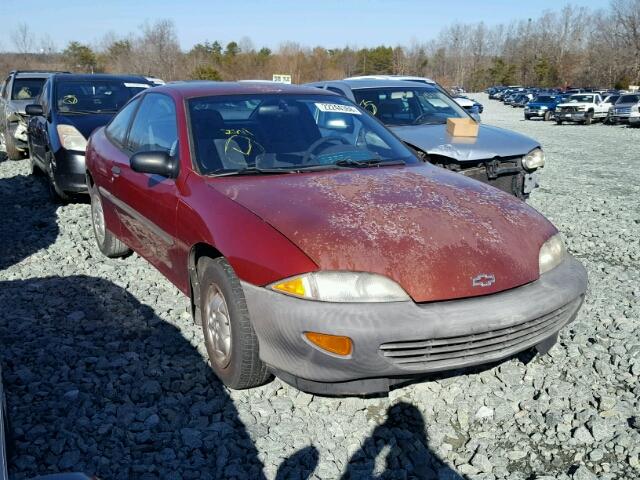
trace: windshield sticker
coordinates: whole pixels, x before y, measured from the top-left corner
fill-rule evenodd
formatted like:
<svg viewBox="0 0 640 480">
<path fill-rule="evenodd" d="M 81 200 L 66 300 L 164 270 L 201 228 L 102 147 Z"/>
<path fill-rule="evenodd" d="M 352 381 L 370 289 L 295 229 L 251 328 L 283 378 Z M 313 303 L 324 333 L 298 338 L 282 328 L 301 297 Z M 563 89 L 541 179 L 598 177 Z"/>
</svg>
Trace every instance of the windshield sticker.
<svg viewBox="0 0 640 480">
<path fill-rule="evenodd" d="M 373 101 L 363 99 L 360 103 L 360 106 L 364 109 L 368 111 L 373 115 L 375 116 L 377 113 L 377 107 Z"/>
<path fill-rule="evenodd" d="M 125 82 L 124 85 L 125 87 L 132 88 L 142 88 L 147 89 L 145 88 L 150 88 L 150 85 L 139 83 L 129 83 Z"/>
<path fill-rule="evenodd" d="M 73 105 L 78 103 L 78 100 L 76 96 L 74 95 L 65 95 L 62 100 L 63 105 L 64 104 Z"/>
<path fill-rule="evenodd" d="M 361 112 L 357 108 L 353 106 L 345 105 L 330 103 L 315 103 L 315 105 L 319 110 L 323 112 L 342 113 L 361 115 Z"/>
</svg>

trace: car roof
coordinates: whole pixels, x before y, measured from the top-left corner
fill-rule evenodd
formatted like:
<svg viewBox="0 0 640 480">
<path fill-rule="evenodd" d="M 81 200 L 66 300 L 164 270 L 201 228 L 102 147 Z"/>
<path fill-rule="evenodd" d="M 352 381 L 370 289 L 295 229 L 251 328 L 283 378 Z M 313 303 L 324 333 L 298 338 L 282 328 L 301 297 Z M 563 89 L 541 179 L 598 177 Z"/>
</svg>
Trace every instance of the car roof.
<svg viewBox="0 0 640 480">
<path fill-rule="evenodd" d="M 420 87 L 429 87 L 433 88 L 437 85 L 407 80 L 388 80 L 380 79 L 364 78 L 362 79 L 351 79 L 316 82 L 311 83 L 306 85 L 308 85 L 317 87 L 325 85 L 340 85 L 345 86 L 351 89 L 380 88 L 407 88 L 411 85 L 413 88 Z"/>
<path fill-rule="evenodd" d="M 17 71 L 19 72 L 15 73 L 14 78 L 19 78 L 30 79 L 28 78 L 37 79 L 46 79 L 48 78 L 56 72 L 39 72 L 31 71 L 27 72 L 23 71 Z"/>
<path fill-rule="evenodd" d="M 269 82 L 226 82 L 204 81 L 177 81 L 153 88 L 157 92 L 164 92 L 176 97 L 189 98 L 205 96 L 226 95 L 257 94 L 314 94 L 335 95 L 334 93 L 317 89 L 312 87 Z"/>
<path fill-rule="evenodd" d="M 73 81 L 86 80 L 121 80 L 127 82 L 145 83 L 143 84 L 154 85 L 151 81 L 147 80 L 146 77 L 138 75 L 103 74 L 88 74 L 66 73 L 56 73 L 51 75 L 53 80 L 69 80 Z"/>
</svg>

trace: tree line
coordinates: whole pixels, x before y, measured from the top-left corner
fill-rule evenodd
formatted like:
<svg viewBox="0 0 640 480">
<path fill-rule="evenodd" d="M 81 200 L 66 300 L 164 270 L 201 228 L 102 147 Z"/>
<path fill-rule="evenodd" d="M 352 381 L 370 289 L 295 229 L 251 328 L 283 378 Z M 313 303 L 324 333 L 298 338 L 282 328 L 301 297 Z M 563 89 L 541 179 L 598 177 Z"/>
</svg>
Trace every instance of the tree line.
<svg viewBox="0 0 640 480">
<path fill-rule="evenodd" d="M 276 50 L 256 47 L 248 36 L 224 44 L 217 41 L 202 41 L 187 51 L 181 50 L 174 24 L 169 19 L 143 25 L 139 34 L 120 36 L 110 33 L 93 45 L 72 41 L 59 51 L 47 35 L 37 39 L 23 23 L 12 31 L 13 50 L 0 54 L 0 73 L 16 68 L 64 69 L 80 72 L 134 73 L 163 78 L 167 81 L 185 79 L 224 80 L 251 79 L 270 79 L 273 74 L 291 74 L 294 83 L 369 74 L 392 74 L 429 76 L 445 86 L 461 85 L 470 90 L 479 90 L 493 84 L 519 84 L 544 87 L 589 86 L 626 88 L 630 84 L 640 84 L 640 0 L 611 0 L 608 9 L 594 10 L 585 7 L 567 6 L 558 11 L 544 11 L 540 16 L 492 26 L 480 22 L 471 24 L 455 23 L 444 27 L 436 37 L 427 41 L 413 40 L 410 45 L 383 45 L 367 48 L 350 47 L 328 49 L 321 46 L 308 47 L 292 41 L 281 44 Z"/>
</svg>

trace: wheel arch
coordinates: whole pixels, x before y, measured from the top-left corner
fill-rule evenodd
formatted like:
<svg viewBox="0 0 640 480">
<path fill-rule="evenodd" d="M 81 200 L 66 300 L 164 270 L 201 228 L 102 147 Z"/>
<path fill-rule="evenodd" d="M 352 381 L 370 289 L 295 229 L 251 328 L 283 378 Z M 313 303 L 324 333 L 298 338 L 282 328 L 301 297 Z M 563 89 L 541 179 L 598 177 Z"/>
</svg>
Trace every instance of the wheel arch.
<svg viewBox="0 0 640 480">
<path fill-rule="evenodd" d="M 189 252 L 188 259 L 189 294 L 192 317 L 197 325 L 201 325 L 201 319 L 199 310 L 200 300 L 200 287 L 197 272 L 197 264 L 199 259 L 205 256 L 215 259 L 225 256 L 216 247 L 204 242 L 199 242 L 192 246 Z"/>
</svg>

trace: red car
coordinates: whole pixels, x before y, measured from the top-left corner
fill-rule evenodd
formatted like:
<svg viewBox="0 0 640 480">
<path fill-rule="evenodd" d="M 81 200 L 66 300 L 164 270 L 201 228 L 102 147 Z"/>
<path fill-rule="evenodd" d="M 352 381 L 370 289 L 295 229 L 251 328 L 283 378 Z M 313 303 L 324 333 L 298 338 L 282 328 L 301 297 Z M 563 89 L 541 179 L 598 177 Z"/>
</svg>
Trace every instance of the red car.
<svg viewBox="0 0 640 480">
<path fill-rule="evenodd" d="M 342 394 L 379 392 L 423 374 L 500 360 L 534 346 L 544 352 L 556 342 L 559 330 L 576 316 L 587 288 L 586 270 L 567 252 L 555 227 L 530 206 L 492 187 L 424 163 L 373 117 L 345 98 L 318 89 L 264 84 L 195 82 L 166 85 L 141 93 L 126 105 L 110 123 L 92 134 L 85 154 L 95 236 L 102 253 L 115 258 L 134 250 L 147 259 L 191 299 L 195 322 L 201 323 L 212 369 L 231 388 L 248 388 L 265 382 L 272 373 L 305 391 Z"/>
</svg>

